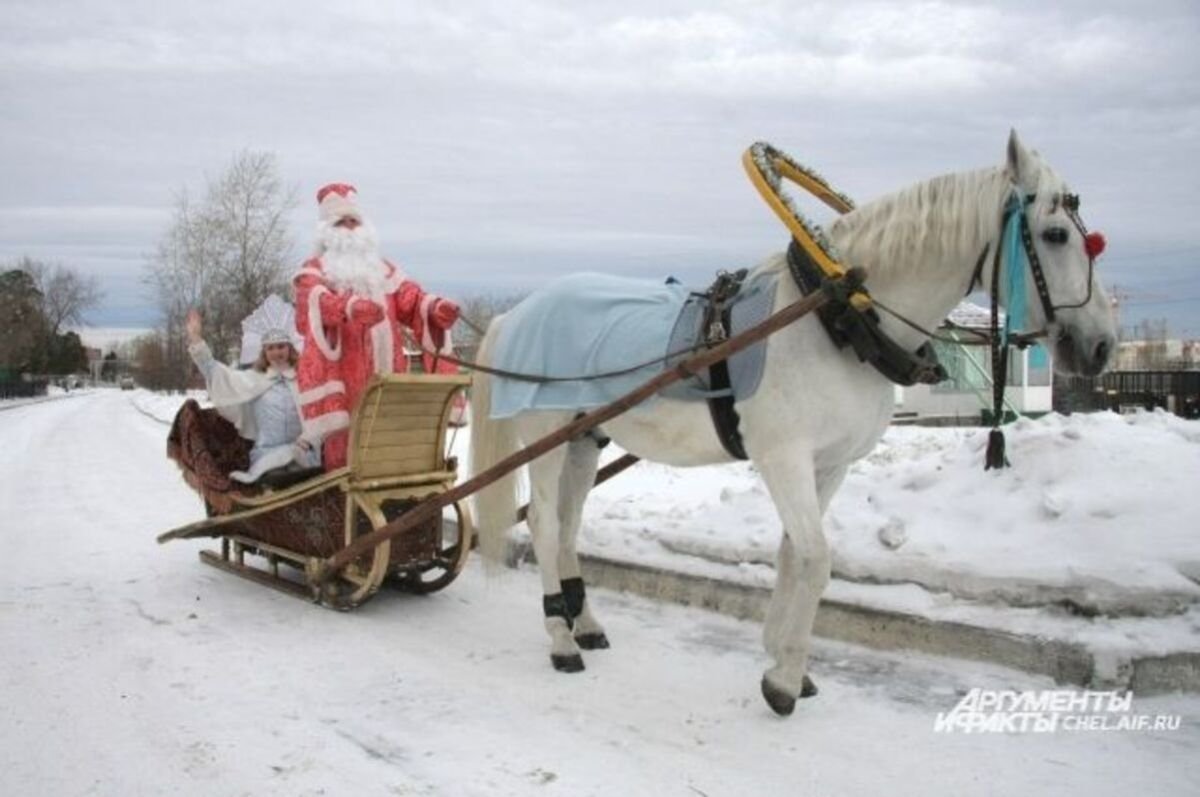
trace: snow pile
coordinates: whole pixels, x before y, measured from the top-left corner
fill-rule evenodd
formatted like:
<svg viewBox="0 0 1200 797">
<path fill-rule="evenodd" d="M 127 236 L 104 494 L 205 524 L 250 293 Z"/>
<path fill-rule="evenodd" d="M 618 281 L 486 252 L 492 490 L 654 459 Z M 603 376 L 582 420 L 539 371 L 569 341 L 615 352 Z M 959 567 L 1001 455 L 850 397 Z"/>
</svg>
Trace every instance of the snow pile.
<svg viewBox="0 0 1200 797">
<path fill-rule="evenodd" d="M 1200 587 L 1191 579 L 1200 576 L 1200 536 L 1187 520 L 1200 514 L 1200 495 L 1191 487 L 1200 468 L 1200 425 L 1162 413 L 1123 416 L 1105 413 L 1018 421 L 1008 432 L 1011 468 L 986 473 L 981 466 L 987 430 L 950 433 L 942 450 L 929 450 L 927 436 L 892 435 L 858 467 L 830 508 L 829 523 L 839 575 L 853 579 L 889 582 L 911 581 L 961 597 L 997 600 L 1016 605 L 1062 604 L 1087 614 L 1163 614 L 1175 612 L 1200 599 Z"/>
<path fill-rule="evenodd" d="M 982 465 L 988 430 L 893 427 L 873 453 L 853 467 L 826 516 L 826 531 L 833 548 L 835 577 L 870 583 L 911 583 L 959 597 L 1026 606 L 1059 605 L 1084 614 L 1160 615 L 1178 612 L 1200 599 L 1200 538 L 1191 519 L 1200 516 L 1200 492 L 1192 488 L 1200 466 L 1200 424 L 1159 412 L 1122 416 L 1106 413 L 1022 420 L 1006 428 L 1012 469 L 984 472 Z M 624 475 L 597 490 L 588 506 L 582 547 L 592 553 L 671 566 L 665 555 L 687 554 L 755 571 L 771 562 L 780 527 L 769 498 L 748 464 L 678 471 L 642 462 L 634 475 Z"/>
<path fill-rule="evenodd" d="M 157 393 L 142 389 L 137 389 L 130 396 L 131 403 L 142 414 L 168 425 L 172 423 L 181 405 L 189 398 L 195 399 L 204 407 L 210 406 L 205 391 L 189 391 L 186 395 Z"/>
</svg>

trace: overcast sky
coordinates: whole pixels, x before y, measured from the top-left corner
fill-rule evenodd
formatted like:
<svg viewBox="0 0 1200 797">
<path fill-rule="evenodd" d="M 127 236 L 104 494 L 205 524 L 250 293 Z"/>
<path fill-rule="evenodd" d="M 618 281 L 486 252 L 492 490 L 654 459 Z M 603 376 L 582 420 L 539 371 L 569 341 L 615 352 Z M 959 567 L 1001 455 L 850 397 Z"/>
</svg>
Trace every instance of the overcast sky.
<svg viewBox="0 0 1200 797">
<path fill-rule="evenodd" d="M 1200 336 L 1200 9 L 1198 1 L 972 3 L 806 2 L 429 2 L 212 2 L 184 4 L 137 0 L 25 3 L 4 0 L 0 41 L 0 263 L 25 255 L 61 262 L 99 276 L 108 296 L 91 321 L 101 325 L 150 325 L 157 318 L 140 280 L 146 257 L 167 228 L 173 199 L 184 186 L 198 192 L 243 149 L 271 151 L 301 199 L 293 217 L 297 263 L 311 248 L 316 188 L 329 181 L 353 182 L 390 255 L 427 286 L 451 295 L 525 289 L 554 274 L 587 269 L 706 282 L 715 269 L 751 265 L 783 245 L 786 234 L 744 179 L 739 155 L 754 140 L 770 140 L 860 202 L 937 174 L 1000 164 L 1010 126 L 1047 158 L 1082 196 L 1084 219 L 1111 241 L 1102 276 L 1129 293 L 1123 324 L 1145 316 L 1170 318 L 1176 334 Z"/>
</svg>

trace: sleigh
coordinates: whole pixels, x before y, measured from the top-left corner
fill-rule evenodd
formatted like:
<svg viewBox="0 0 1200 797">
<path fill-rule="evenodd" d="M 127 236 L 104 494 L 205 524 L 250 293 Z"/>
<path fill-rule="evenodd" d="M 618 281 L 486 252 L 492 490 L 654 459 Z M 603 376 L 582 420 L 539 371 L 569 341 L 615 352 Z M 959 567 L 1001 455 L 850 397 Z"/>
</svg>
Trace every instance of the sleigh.
<svg viewBox="0 0 1200 797">
<path fill-rule="evenodd" d="M 250 580 L 339 610 L 358 607 L 385 585 L 416 593 L 434 592 L 450 584 L 462 570 L 470 550 L 472 526 L 465 503 L 456 500 L 422 524 L 360 552 L 334 578 L 317 578 L 319 564 L 422 503 L 453 488 L 458 475 L 456 459 L 446 456 L 447 423 L 471 377 L 462 375 L 401 374 L 375 378 L 364 392 L 351 420 L 347 466 L 331 472 L 268 474 L 256 488 L 246 488 L 204 477 L 181 461 L 185 478 L 203 495 L 210 517 L 160 535 L 159 543 L 180 539 L 220 538 L 220 549 L 200 551 L 201 562 Z"/>
</svg>

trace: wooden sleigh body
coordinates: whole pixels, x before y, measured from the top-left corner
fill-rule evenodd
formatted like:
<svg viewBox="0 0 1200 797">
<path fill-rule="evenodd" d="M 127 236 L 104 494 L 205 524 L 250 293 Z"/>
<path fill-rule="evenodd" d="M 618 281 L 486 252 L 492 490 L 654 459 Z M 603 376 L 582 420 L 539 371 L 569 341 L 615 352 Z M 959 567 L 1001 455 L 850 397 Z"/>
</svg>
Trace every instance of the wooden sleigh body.
<svg viewBox="0 0 1200 797">
<path fill-rule="evenodd" d="M 421 525 L 363 551 L 332 579 L 316 579 L 318 564 L 425 501 L 452 488 L 457 480 L 457 460 L 446 455 L 446 429 L 456 401 L 471 381 L 466 375 L 397 374 L 372 379 L 352 416 L 347 466 L 280 489 L 227 492 L 217 496 L 201 488 L 211 517 L 161 534 L 159 543 L 177 539 L 221 538 L 220 550 L 201 550 L 201 561 L 252 581 L 341 610 L 360 606 L 386 584 L 411 592 L 426 593 L 446 587 L 463 570 L 471 545 L 472 525 L 465 502 L 457 501 Z"/>
</svg>

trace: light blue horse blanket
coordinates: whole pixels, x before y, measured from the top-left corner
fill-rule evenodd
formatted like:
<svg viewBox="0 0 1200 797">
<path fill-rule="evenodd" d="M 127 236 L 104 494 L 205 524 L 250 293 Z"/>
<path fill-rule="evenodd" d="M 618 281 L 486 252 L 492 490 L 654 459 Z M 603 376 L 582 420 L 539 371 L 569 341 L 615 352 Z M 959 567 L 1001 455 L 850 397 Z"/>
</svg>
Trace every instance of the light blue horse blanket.
<svg viewBox="0 0 1200 797">
<path fill-rule="evenodd" d="M 571 381 L 536 383 L 501 377 L 494 378 L 490 414 L 493 419 L 506 418 L 529 409 L 586 410 L 608 404 L 657 375 L 697 347 L 706 302 L 699 293 L 673 281 L 663 282 L 593 273 L 581 273 L 558 278 L 540 288 L 505 315 L 493 348 L 492 365 L 502 370 L 551 377 L 573 377 Z M 709 390 L 706 376 L 689 379 L 665 389 L 658 395 L 676 399 L 700 400 L 732 393 L 738 401 L 752 395 L 760 381 L 766 341 L 761 341 L 728 359 L 732 389 L 721 392 Z M 774 300 L 775 277 L 753 278 L 746 280 L 731 310 L 732 335 L 769 315 Z M 649 364 L 625 374 L 587 381 L 578 379 L 622 370 L 645 363 Z"/>
</svg>

